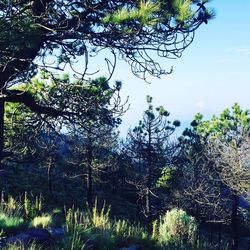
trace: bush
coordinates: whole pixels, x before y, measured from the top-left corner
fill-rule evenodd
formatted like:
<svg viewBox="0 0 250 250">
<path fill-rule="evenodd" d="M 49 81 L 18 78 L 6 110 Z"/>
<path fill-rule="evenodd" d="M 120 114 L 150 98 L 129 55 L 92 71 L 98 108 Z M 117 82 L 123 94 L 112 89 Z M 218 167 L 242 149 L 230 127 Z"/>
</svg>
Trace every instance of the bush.
<svg viewBox="0 0 250 250">
<path fill-rule="evenodd" d="M 40 227 L 45 228 L 49 226 L 52 222 L 52 217 L 50 215 L 46 214 L 42 216 L 37 216 L 33 219 L 32 224 L 35 228 Z"/>
<path fill-rule="evenodd" d="M 14 216 L 15 217 L 20 217 L 22 213 L 22 205 L 15 199 L 11 196 L 10 195 L 6 198 L 8 199 L 4 199 L 4 194 L 2 191 L 0 201 L 0 212 L 1 212 L 9 216 L 10 217 Z"/>
<path fill-rule="evenodd" d="M 5 233 L 8 235 L 9 234 L 15 233 L 22 229 L 25 225 L 23 218 L 16 216 L 8 216 L 7 214 L 0 212 L 0 227 L 3 232 L 2 233 L 2 234 Z"/>
<path fill-rule="evenodd" d="M 184 211 L 181 209 L 173 209 L 171 210 L 166 212 L 164 216 L 160 218 L 158 229 L 158 233 L 159 240 L 163 245 L 166 244 L 182 245 L 184 243 L 191 243 L 194 241 L 197 229 L 197 225 L 194 217 L 190 216 Z"/>
</svg>

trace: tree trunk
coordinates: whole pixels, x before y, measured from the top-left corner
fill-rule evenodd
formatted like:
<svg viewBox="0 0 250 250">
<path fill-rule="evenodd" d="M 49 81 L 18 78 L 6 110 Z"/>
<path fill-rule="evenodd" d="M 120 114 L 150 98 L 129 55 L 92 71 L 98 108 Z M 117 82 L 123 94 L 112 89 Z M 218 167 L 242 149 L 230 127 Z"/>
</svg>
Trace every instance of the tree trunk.
<svg viewBox="0 0 250 250">
<path fill-rule="evenodd" d="M 221 248 L 221 240 L 222 228 L 222 224 L 220 221 L 219 225 L 219 229 L 218 242 L 218 249 L 220 250 Z"/>
<path fill-rule="evenodd" d="M 146 214 L 148 221 L 149 222 L 151 218 L 151 198 L 150 191 L 149 187 L 147 187 L 146 192 Z"/>
<path fill-rule="evenodd" d="M 92 207 L 92 187 L 93 189 L 92 180 L 92 162 L 93 158 L 92 145 L 92 138 L 91 131 L 88 131 L 88 139 L 87 156 L 87 166 L 88 170 L 87 179 L 87 201 L 89 206 Z"/>
<path fill-rule="evenodd" d="M 0 99 L 0 168 L 2 168 L 2 166 L 1 162 L 3 158 L 4 144 L 4 101 Z"/>
<path fill-rule="evenodd" d="M 148 222 L 149 223 L 151 222 L 152 216 L 152 212 L 151 195 L 152 177 L 152 155 L 151 134 L 151 127 L 149 127 L 148 136 L 148 142 L 147 155 L 148 167 L 147 171 L 148 173 L 147 180 L 146 197 L 146 214 Z"/>
<path fill-rule="evenodd" d="M 238 226 L 237 219 L 237 212 L 239 204 L 239 196 L 235 194 L 233 194 L 232 197 L 232 208 L 231 221 L 231 225 L 232 235 L 233 241 L 232 250 L 238 250 L 239 242 Z"/>
<path fill-rule="evenodd" d="M 49 157 L 48 168 L 48 172 L 47 170 L 48 178 L 48 182 L 49 192 L 52 197 L 53 197 L 53 193 L 52 180 L 52 175 L 51 177 L 52 171 L 52 156 Z"/>
<path fill-rule="evenodd" d="M 198 222 L 200 222 L 200 208 L 198 203 L 196 202 L 199 200 L 199 196 L 198 192 L 196 193 L 195 191 L 194 196 L 194 208 L 195 216 Z M 198 169 L 197 169 L 199 165 L 196 163 L 195 162 L 194 169 L 194 180 L 195 190 L 198 190 L 199 186 L 198 181 L 199 176 Z"/>
</svg>

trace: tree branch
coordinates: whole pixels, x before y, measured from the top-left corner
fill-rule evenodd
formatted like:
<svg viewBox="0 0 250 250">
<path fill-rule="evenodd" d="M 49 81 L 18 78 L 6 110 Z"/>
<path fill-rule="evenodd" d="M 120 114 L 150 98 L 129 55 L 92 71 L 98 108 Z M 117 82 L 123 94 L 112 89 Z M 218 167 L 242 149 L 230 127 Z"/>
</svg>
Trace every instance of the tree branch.
<svg viewBox="0 0 250 250">
<path fill-rule="evenodd" d="M 30 94 L 29 93 L 18 90 L 8 90 L 7 94 L 9 95 L 0 99 L 4 100 L 2 101 L 9 102 L 18 103 L 22 103 L 28 107 L 32 111 L 39 114 L 45 114 L 49 116 L 56 117 L 66 115 L 74 115 L 74 113 L 65 111 L 58 110 L 52 107 L 48 107 L 41 105 L 37 104 L 37 103 L 34 97 Z"/>
</svg>

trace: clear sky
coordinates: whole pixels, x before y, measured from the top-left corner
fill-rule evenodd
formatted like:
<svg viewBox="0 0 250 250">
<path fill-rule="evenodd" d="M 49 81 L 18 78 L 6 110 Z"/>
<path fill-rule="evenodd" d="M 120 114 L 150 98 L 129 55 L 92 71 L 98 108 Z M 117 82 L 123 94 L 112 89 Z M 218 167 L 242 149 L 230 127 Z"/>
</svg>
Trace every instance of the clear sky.
<svg viewBox="0 0 250 250">
<path fill-rule="evenodd" d="M 152 95 L 154 107 L 162 105 L 171 113 L 170 119 L 179 119 L 183 124 L 187 125 L 192 119 L 197 112 L 201 112 L 208 118 L 213 114 L 217 114 L 227 107 L 231 107 L 236 101 L 245 109 L 250 108 L 250 0 L 214 0 L 208 5 L 215 9 L 216 14 L 216 18 L 212 20 L 206 25 L 204 24 L 196 33 L 194 42 L 187 49 L 180 59 L 163 61 L 167 69 L 171 66 L 175 67 L 173 73 L 160 79 L 154 79 L 148 84 L 134 76 L 131 72 L 129 66 L 125 63 L 119 62 L 112 80 L 122 80 L 124 84 L 121 92 L 124 97 L 129 94 L 131 106 L 130 110 L 123 116 L 122 136 L 128 128 L 137 124 L 147 106 L 146 101 L 146 95 Z"/>
</svg>

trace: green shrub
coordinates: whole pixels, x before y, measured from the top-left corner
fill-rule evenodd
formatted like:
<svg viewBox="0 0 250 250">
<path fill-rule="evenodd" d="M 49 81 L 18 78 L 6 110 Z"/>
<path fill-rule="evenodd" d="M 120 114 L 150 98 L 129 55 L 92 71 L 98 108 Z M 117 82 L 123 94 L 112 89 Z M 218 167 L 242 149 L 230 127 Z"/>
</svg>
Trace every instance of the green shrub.
<svg viewBox="0 0 250 250">
<path fill-rule="evenodd" d="M 166 212 L 166 214 L 160 218 L 158 229 L 158 238 L 162 245 L 167 244 L 181 245 L 184 243 L 191 243 L 194 241 L 197 229 L 197 225 L 194 217 L 190 216 L 184 211 L 181 209 L 173 209 L 171 210 Z"/>
<path fill-rule="evenodd" d="M 52 223 L 52 217 L 50 215 L 46 214 L 45 214 L 41 216 L 37 216 L 33 219 L 32 224 L 35 228 L 38 227 L 46 228 L 47 227 Z"/>
<path fill-rule="evenodd" d="M 15 199 L 10 195 L 9 194 L 5 200 L 4 195 L 4 194 L 2 191 L 0 201 L 0 212 L 1 212 L 9 216 L 9 217 L 16 216 L 21 216 L 22 212 L 22 205 Z"/>
<path fill-rule="evenodd" d="M 29 220 L 34 218 L 41 213 L 42 207 L 42 198 L 40 194 L 39 198 L 37 195 L 35 198 L 33 196 L 32 199 L 29 198 L 27 192 L 25 192 L 24 195 L 23 207 L 23 211 L 25 215 L 25 218 L 29 219 Z M 31 195 L 32 197 L 32 194 Z"/>
<path fill-rule="evenodd" d="M 7 234 L 14 233 L 18 231 L 25 226 L 25 224 L 23 218 L 16 216 L 9 216 L 2 212 L 0 212 L 0 226 L 1 230 Z"/>
</svg>

